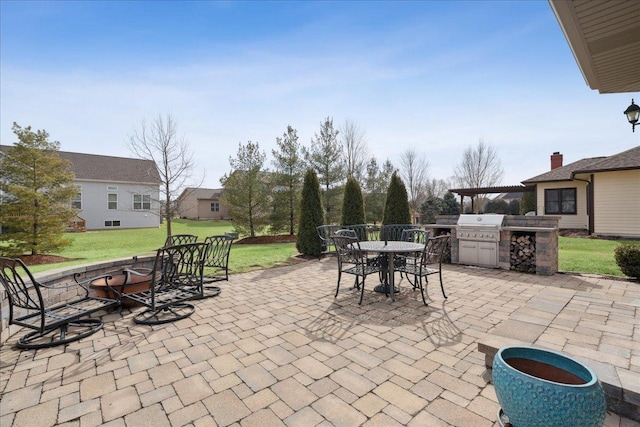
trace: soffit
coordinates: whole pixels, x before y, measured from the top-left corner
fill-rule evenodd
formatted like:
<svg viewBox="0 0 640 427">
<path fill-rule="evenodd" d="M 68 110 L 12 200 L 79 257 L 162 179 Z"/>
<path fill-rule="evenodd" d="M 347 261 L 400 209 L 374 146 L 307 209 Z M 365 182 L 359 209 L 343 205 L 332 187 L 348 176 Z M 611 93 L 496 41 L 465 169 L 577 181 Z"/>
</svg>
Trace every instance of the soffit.
<svg viewBox="0 0 640 427">
<path fill-rule="evenodd" d="M 602 93 L 640 92 L 640 0 L 548 0 L 568 42 L 580 69 L 589 87 Z"/>
</svg>

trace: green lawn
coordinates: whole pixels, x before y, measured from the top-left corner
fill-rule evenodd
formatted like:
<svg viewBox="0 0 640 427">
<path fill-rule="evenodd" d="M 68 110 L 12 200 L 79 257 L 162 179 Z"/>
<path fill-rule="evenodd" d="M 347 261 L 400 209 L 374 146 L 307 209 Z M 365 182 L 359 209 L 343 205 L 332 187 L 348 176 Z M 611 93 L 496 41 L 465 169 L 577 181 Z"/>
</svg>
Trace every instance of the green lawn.
<svg viewBox="0 0 640 427">
<path fill-rule="evenodd" d="M 614 256 L 614 249 L 621 244 L 631 244 L 640 245 L 640 241 L 621 241 L 583 238 L 559 237 L 559 270 L 564 271 L 586 273 L 609 275 L 624 277 L 624 275 L 617 266 Z"/>
<path fill-rule="evenodd" d="M 73 241 L 72 245 L 63 250 L 59 255 L 74 259 L 68 262 L 31 267 L 32 271 L 38 272 L 72 265 L 152 253 L 165 242 L 167 227 L 163 224 L 159 229 L 136 229 L 97 231 L 69 234 L 68 237 Z M 614 248 L 623 243 L 640 245 L 640 241 L 618 241 L 581 238 L 559 237 L 559 270 L 564 271 L 610 275 L 624 277 L 614 259 Z M 267 268 L 286 262 L 297 253 L 294 243 L 256 244 L 233 244 L 229 264 L 231 272 L 237 273 L 257 268 Z M 233 230 L 231 223 L 227 221 L 203 221 L 175 220 L 172 224 L 174 234 L 194 234 L 199 236 L 199 240 L 203 240 L 206 236 L 222 234 Z"/>
<path fill-rule="evenodd" d="M 163 245 L 166 238 L 166 225 L 164 224 L 158 229 L 147 228 L 99 231 L 90 231 L 83 233 L 71 233 L 66 236 L 72 240 L 72 244 L 56 255 L 72 258 L 73 261 L 29 267 L 34 272 L 38 272 L 68 266 L 112 259 L 122 258 L 151 253 Z M 288 261 L 296 252 L 295 243 L 270 244 L 253 245 L 245 244 L 233 244 L 229 264 L 231 272 L 241 272 L 256 268 L 267 268 Z M 207 236 L 223 234 L 234 230 L 229 221 L 203 221 L 173 220 L 172 225 L 172 234 L 193 234 L 198 235 L 201 242 Z"/>
</svg>

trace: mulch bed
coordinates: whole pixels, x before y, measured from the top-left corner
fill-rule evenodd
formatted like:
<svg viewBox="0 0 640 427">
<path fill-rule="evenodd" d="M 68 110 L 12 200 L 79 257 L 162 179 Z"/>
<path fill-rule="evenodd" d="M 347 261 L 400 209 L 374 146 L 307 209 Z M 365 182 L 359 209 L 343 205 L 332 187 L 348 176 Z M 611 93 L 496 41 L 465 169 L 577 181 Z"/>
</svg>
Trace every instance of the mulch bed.
<svg viewBox="0 0 640 427">
<path fill-rule="evenodd" d="M 240 239 L 234 242 L 234 244 L 256 244 L 279 243 L 291 243 L 296 242 L 296 235 L 276 235 L 274 236 L 264 236 L 248 237 Z"/>
</svg>

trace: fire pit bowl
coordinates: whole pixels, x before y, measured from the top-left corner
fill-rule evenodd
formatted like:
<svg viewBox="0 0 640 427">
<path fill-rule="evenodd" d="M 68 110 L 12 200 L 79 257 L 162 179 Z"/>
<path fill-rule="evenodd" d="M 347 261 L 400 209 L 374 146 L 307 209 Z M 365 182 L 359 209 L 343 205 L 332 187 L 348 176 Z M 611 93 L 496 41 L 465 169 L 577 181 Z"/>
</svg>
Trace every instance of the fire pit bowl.
<svg viewBox="0 0 640 427">
<path fill-rule="evenodd" d="M 602 427 L 605 418 L 606 404 L 604 392 L 595 374 L 591 369 L 574 359 L 560 353 L 539 348 L 524 346 L 509 346 L 500 348 L 494 358 L 493 367 L 493 382 L 499 404 L 513 427 L 531 427 L 535 426 L 556 427 L 576 426 L 587 427 Z"/>
<path fill-rule="evenodd" d="M 132 275 L 129 276 L 129 283 L 124 284 L 126 277 L 124 273 L 112 275 L 108 281 L 109 285 L 119 290 L 120 288 L 122 293 L 130 293 L 137 292 L 149 289 L 152 277 L 151 274 L 142 276 Z M 115 299 L 116 297 L 110 288 L 109 289 L 106 283 L 107 279 L 103 277 L 92 281 L 89 283 L 90 287 L 95 290 L 98 297 L 105 298 Z M 135 305 L 135 302 L 128 300 L 122 303 L 124 307 Z"/>
</svg>

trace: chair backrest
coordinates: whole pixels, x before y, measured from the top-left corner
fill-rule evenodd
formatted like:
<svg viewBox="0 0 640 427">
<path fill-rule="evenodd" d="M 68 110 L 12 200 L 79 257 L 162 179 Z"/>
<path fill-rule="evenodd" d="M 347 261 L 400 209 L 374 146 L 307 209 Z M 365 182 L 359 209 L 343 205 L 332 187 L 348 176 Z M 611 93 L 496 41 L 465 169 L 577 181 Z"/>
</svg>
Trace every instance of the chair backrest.
<svg viewBox="0 0 640 427">
<path fill-rule="evenodd" d="M 209 244 L 205 257 L 204 266 L 207 267 L 212 267 L 227 270 L 230 252 L 233 241 L 233 237 L 226 234 L 224 235 L 209 236 L 205 238 L 204 242 Z"/>
<path fill-rule="evenodd" d="M 425 249 L 423 261 L 424 264 L 434 264 L 436 263 L 440 265 L 442 264 L 445 254 L 449 247 L 450 235 L 441 235 L 429 239 Z"/>
<path fill-rule="evenodd" d="M 10 305 L 10 322 L 13 317 L 13 311 L 14 307 L 30 310 L 43 310 L 44 302 L 40 286 L 22 260 L 4 257 L 0 257 L 0 283 L 5 289 L 7 293 Z"/>
<path fill-rule="evenodd" d="M 182 287 L 198 287 L 202 290 L 204 262 L 209 245 L 208 243 L 201 242 L 164 247 L 157 250 L 152 276 L 151 291 L 153 300 L 156 293 Z"/>
<path fill-rule="evenodd" d="M 354 231 L 359 241 L 367 241 L 368 239 L 368 227 L 370 227 L 366 224 L 356 224 L 352 225 L 343 225 L 342 228 L 345 229 L 349 229 Z"/>
<path fill-rule="evenodd" d="M 380 226 L 376 225 L 368 225 L 367 230 L 367 240 L 370 241 L 376 241 L 380 240 Z"/>
<path fill-rule="evenodd" d="M 167 236 L 164 246 L 166 247 L 192 243 L 196 243 L 199 236 L 188 234 L 178 234 L 176 235 Z"/>
<path fill-rule="evenodd" d="M 425 244 L 428 240 L 431 232 L 416 228 L 411 229 L 406 229 L 402 231 L 401 237 L 401 241 L 411 242 Z"/>
<path fill-rule="evenodd" d="M 413 229 L 417 228 L 416 225 L 410 224 L 383 224 L 380 230 L 380 240 L 389 241 L 402 241 L 402 232 L 407 229 Z"/>
<path fill-rule="evenodd" d="M 318 235 L 325 250 L 333 243 L 331 239 L 335 232 L 339 230 L 341 226 L 335 225 L 321 225 L 316 227 Z"/>
<path fill-rule="evenodd" d="M 351 229 L 340 229 L 336 231 L 333 236 L 343 236 L 352 237 L 358 239 L 358 237 L 356 231 Z"/>
<path fill-rule="evenodd" d="M 338 257 L 339 269 L 343 263 L 354 264 L 359 264 L 363 262 L 363 255 L 361 251 L 357 237 L 345 235 L 339 235 L 336 233 L 332 239 L 334 243 Z"/>
</svg>

